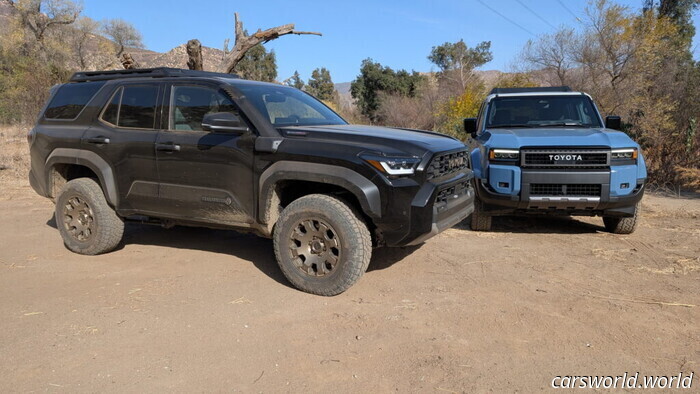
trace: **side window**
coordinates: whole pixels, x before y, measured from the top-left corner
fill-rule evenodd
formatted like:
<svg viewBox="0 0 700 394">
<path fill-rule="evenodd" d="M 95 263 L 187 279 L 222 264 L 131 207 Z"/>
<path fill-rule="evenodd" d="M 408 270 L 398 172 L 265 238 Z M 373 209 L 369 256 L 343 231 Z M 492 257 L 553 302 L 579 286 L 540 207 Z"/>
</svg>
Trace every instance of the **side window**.
<svg viewBox="0 0 700 394">
<path fill-rule="evenodd" d="M 125 86 L 123 90 L 117 126 L 121 127 L 152 129 L 155 128 L 155 113 L 158 90 L 158 86 L 153 85 L 149 86 Z"/>
<path fill-rule="evenodd" d="M 235 105 L 229 97 L 222 91 L 212 88 L 201 86 L 180 86 L 174 85 L 172 89 L 170 107 L 170 124 L 169 129 L 173 130 L 196 131 L 202 131 L 202 122 L 205 115 L 210 113 L 225 112 L 238 112 Z"/>
<path fill-rule="evenodd" d="M 118 123 L 119 107 L 123 90 L 121 87 L 115 93 L 112 98 L 112 99 L 106 108 L 102 116 L 103 120 L 111 124 L 116 126 Z"/>
<path fill-rule="evenodd" d="M 155 115 L 158 92 L 158 85 L 135 85 L 131 86 L 127 85 L 118 89 L 113 96 L 102 115 L 102 120 L 118 127 L 146 129 L 155 129 Z"/>
<path fill-rule="evenodd" d="M 70 83 L 61 86 L 56 93 L 44 113 L 44 117 L 48 119 L 55 119 L 68 120 L 75 119 L 86 105 L 104 84 L 104 82 L 83 82 L 81 83 Z"/>
</svg>

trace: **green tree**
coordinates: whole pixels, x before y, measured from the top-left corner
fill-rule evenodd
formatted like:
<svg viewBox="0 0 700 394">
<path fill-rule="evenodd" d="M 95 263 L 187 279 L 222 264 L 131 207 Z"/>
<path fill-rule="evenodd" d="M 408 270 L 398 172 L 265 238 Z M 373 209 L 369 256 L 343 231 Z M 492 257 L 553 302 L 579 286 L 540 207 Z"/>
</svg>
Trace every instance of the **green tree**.
<svg viewBox="0 0 700 394">
<path fill-rule="evenodd" d="M 335 96 L 335 87 L 331 78 L 330 72 L 325 67 L 314 69 L 308 82 L 307 92 L 323 101 L 330 102 L 334 100 Z"/>
<path fill-rule="evenodd" d="M 690 47 L 693 37 L 695 33 L 695 28 L 692 22 L 692 14 L 700 5 L 700 0 L 645 0 L 644 7 L 644 11 L 647 12 L 656 8 L 659 17 L 669 18 L 678 28 L 678 37 Z"/>
<path fill-rule="evenodd" d="M 473 70 L 491 61 L 493 57 L 490 47 L 491 45 L 490 41 L 485 41 L 478 44 L 473 48 L 468 47 L 463 40 L 454 43 L 446 42 L 441 45 L 433 47 L 428 58 L 430 61 L 440 68 L 439 77 L 455 84 L 459 87 L 460 91 L 464 91 L 474 77 Z"/>
<path fill-rule="evenodd" d="M 103 33 L 115 43 L 116 47 L 116 57 L 120 57 L 127 47 L 142 48 L 144 47 L 141 34 L 131 23 L 119 18 L 114 19 L 108 19 L 103 22 Z"/>
<path fill-rule="evenodd" d="M 299 89 L 304 89 L 306 85 L 305 84 L 303 80 L 302 80 L 298 71 L 295 71 L 293 75 L 284 82 L 289 86 Z"/>
<path fill-rule="evenodd" d="M 79 16 L 81 8 L 80 3 L 69 0 L 19 0 L 4 2 L 16 10 L 5 21 L 4 31 L 0 36 L 0 122 L 15 123 L 28 123 L 33 122 L 48 97 L 50 86 L 65 82 L 70 75 L 69 66 L 74 55 L 68 35 L 74 29 L 72 25 Z"/>
<path fill-rule="evenodd" d="M 423 78 L 420 74 L 414 71 L 410 73 L 405 70 L 395 71 L 388 67 L 382 66 L 380 63 L 374 62 L 370 58 L 363 60 L 359 75 L 351 84 L 351 95 L 357 101 L 357 105 L 361 112 L 373 122 L 381 121 L 378 111 L 381 104 L 381 93 L 393 95 L 414 97 L 417 93 L 418 87 Z"/>
<path fill-rule="evenodd" d="M 243 78 L 247 79 L 267 82 L 271 82 L 275 81 L 277 74 L 276 56 L 273 50 L 268 52 L 262 44 L 259 44 L 246 52 L 243 58 L 235 67 L 235 72 Z"/>
</svg>

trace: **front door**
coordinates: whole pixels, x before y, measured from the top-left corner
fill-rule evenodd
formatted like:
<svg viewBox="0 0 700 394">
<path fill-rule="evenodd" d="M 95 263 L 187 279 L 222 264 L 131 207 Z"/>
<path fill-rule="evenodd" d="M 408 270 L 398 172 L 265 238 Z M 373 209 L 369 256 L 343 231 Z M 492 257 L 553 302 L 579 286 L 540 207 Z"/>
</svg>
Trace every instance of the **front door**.
<svg viewBox="0 0 700 394">
<path fill-rule="evenodd" d="M 156 151 L 159 180 L 160 211 L 167 217 L 224 224 L 253 223 L 255 194 L 253 184 L 253 158 L 254 136 L 252 131 L 240 134 L 202 130 L 202 121 L 205 114 L 219 112 L 239 112 L 237 107 L 228 95 L 215 85 L 191 83 L 172 83 L 166 90 L 165 107 L 168 118 L 164 123 L 164 130 L 157 136 Z"/>
</svg>

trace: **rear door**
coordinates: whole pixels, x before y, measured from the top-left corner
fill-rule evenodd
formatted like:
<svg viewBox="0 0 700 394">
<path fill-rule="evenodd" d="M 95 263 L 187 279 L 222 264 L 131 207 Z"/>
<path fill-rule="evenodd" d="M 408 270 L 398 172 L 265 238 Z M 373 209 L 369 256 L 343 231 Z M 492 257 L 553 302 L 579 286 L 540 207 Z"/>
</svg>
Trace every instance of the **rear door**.
<svg viewBox="0 0 700 394">
<path fill-rule="evenodd" d="M 132 82 L 119 85 L 114 91 L 99 115 L 99 121 L 95 122 L 82 136 L 82 148 L 95 152 L 111 165 L 115 179 L 119 201 L 117 207 L 121 214 L 150 213 L 158 208 L 158 176 L 156 164 L 155 143 L 160 122 L 158 104 L 163 93 L 163 84 L 154 82 Z"/>
<path fill-rule="evenodd" d="M 231 112 L 241 115 L 238 108 L 227 94 L 214 83 L 196 82 L 174 82 L 167 85 L 164 101 L 164 129 L 157 138 L 156 151 L 160 185 L 159 189 L 160 209 L 164 216 L 188 220 L 237 225 L 253 222 L 255 194 L 253 186 L 253 158 L 254 136 L 253 131 L 242 134 L 202 131 L 202 121 L 205 114 L 220 112 Z"/>
</svg>

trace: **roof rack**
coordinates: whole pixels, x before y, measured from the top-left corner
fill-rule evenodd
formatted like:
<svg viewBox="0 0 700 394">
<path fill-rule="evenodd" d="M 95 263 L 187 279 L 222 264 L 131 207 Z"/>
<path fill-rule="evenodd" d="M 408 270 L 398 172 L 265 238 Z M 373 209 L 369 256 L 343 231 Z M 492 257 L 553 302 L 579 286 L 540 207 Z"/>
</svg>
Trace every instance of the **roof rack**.
<svg viewBox="0 0 700 394">
<path fill-rule="evenodd" d="M 232 78 L 240 78 L 239 75 L 222 73 L 182 69 L 162 67 L 154 68 L 119 70 L 95 71 L 75 72 L 69 82 L 103 81 L 116 79 L 133 78 L 140 78 L 185 77 L 209 77 Z"/>
<path fill-rule="evenodd" d="M 567 86 L 556 86 L 554 87 L 531 87 L 509 88 L 493 88 L 490 93 L 491 94 L 521 93 L 546 92 L 572 92 L 571 88 Z"/>
</svg>

